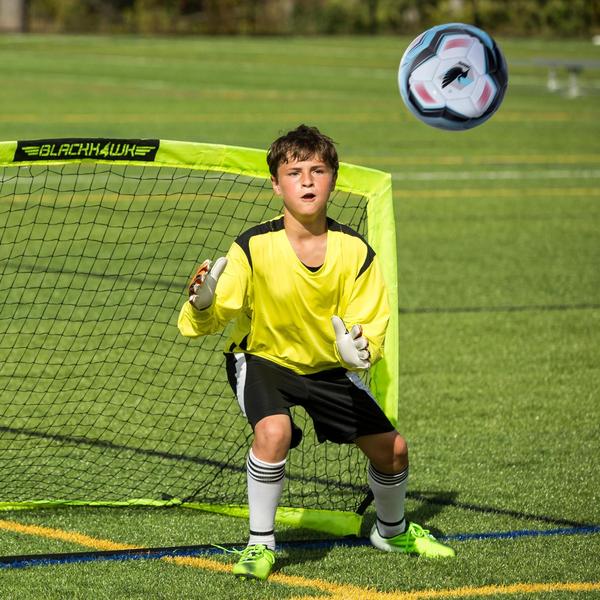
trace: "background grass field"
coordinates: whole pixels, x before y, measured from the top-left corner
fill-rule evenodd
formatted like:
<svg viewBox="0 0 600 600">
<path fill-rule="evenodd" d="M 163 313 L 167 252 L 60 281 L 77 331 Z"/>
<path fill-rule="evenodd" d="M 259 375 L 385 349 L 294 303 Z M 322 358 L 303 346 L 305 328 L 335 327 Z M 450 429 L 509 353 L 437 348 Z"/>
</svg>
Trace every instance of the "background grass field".
<svg viewBox="0 0 600 600">
<path fill-rule="evenodd" d="M 468 133 L 445 133 L 422 126 L 402 107 L 395 81 L 398 62 L 408 38 L 204 39 L 0 36 L 3 88 L 0 98 L 0 140 L 85 136 L 155 137 L 265 148 L 276 136 L 301 122 L 317 125 L 337 141 L 341 159 L 392 172 L 399 234 L 401 379 L 399 427 L 412 448 L 409 517 L 454 540 L 456 560 L 433 562 L 380 554 L 366 546 L 285 549 L 277 579 L 261 585 L 248 585 L 217 569 L 227 559 L 216 555 L 206 564 L 174 565 L 159 560 L 71 564 L 0 571 L 0 597 L 13 599 L 66 598 L 228 598 L 378 597 L 369 587 L 401 599 L 403 592 L 438 589 L 442 598 L 463 587 L 462 597 L 477 596 L 481 586 L 527 584 L 520 588 L 507 588 L 511 598 L 572 598 L 576 588 L 560 588 L 563 583 L 600 582 L 600 535 L 525 535 L 521 533 L 600 524 L 600 350 L 600 71 L 586 70 L 581 75 L 582 96 L 571 100 L 564 91 L 547 92 L 545 69 L 530 62 L 538 58 L 599 59 L 600 48 L 587 43 L 498 40 L 509 61 L 510 86 L 503 108 L 485 125 Z M 179 509 L 155 510 L 64 509 L 0 514 L 0 519 L 68 531 L 132 546 L 165 546 L 246 541 L 246 522 Z M 84 550 L 83 540 L 64 541 L 0 528 L 0 556 Z M 307 533 L 281 529 L 280 541 L 306 537 Z M 598 588 L 579 597 L 600 597 Z"/>
</svg>

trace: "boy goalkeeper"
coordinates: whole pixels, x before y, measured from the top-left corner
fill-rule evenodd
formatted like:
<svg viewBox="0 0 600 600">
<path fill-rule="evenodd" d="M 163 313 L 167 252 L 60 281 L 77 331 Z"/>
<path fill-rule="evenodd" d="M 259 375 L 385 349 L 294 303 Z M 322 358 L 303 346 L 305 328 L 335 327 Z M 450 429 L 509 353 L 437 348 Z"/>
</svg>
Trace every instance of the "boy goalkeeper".
<svg viewBox="0 0 600 600">
<path fill-rule="evenodd" d="M 226 347 L 227 374 L 242 411 L 255 432 L 247 460 L 247 473 L 250 534 L 248 544 L 232 571 L 238 576 L 266 580 L 275 562 L 274 520 L 283 487 L 287 452 L 300 442 L 301 432 L 292 421 L 290 407 L 300 404 L 312 418 L 319 442 L 355 443 L 369 458 L 368 481 L 374 496 L 377 518 L 369 539 L 379 549 L 435 557 L 454 556 L 453 550 L 435 540 L 425 529 L 404 519 L 404 507 L 408 473 L 407 444 L 391 424 L 355 371 L 367 369 L 382 356 L 389 311 L 385 286 L 375 252 L 357 232 L 327 217 L 327 202 L 336 182 L 339 161 L 333 141 L 313 127 L 301 126 L 274 141 L 267 155 L 273 189 L 283 200 L 283 215 L 245 230 L 232 245 L 226 257 L 204 262 L 190 286 L 190 297 L 180 311 L 178 326 L 183 336 L 194 337 L 215 333 L 235 318 L 235 326 Z"/>
</svg>

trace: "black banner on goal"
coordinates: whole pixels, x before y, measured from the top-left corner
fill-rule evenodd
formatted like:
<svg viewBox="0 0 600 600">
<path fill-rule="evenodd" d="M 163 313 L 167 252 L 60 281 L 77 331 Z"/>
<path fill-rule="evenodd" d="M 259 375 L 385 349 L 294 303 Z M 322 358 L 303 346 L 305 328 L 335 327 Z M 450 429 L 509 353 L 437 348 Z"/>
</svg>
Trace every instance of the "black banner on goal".
<svg viewBox="0 0 600 600">
<path fill-rule="evenodd" d="M 64 139 L 27 140 L 18 140 L 13 162 L 33 161 L 70 160 L 79 160 L 86 159 L 120 161 L 154 161 L 161 140 L 155 139 L 119 139 L 97 138 L 66 138 Z"/>
</svg>

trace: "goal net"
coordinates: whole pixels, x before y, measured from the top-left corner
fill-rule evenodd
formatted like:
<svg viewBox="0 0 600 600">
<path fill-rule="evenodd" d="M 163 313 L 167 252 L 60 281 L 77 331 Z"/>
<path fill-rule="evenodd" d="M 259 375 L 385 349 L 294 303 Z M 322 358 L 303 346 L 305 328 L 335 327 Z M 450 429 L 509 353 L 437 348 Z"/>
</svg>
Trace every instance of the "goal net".
<svg viewBox="0 0 600 600">
<path fill-rule="evenodd" d="M 272 193 L 264 150 L 158 140 L 58 139 L 0 143 L 0 466 L 1 509 L 67 505 L 180 505 L 243 515 L 246 493 L 245 459 L 252 434 L 226 381 L 223 334 L 189 340 L 180 336 L 176 324 L 191 274 L 203 259 L 225 255 L 232 241 L 246 228 L 281 213 L 281 201 Z M 357 531 L 367 495 L 365 460 L 353 445 L 317 444 L 310 420 L 299 408 L 293 417 L 305 434 L 301 446 L 290 453 L 278 519 L 345 534 Z M 329 216 L 362 232 L 379 254 L 393 307 L 397 307 L 396 250 L 390 175 L 342 163 L 336 190 L 330 199 Z M 368 383 L 393 423 L 397 412 L 397 313 L 393 309 L 384 358 L 371 370 Z"/>
</svg>

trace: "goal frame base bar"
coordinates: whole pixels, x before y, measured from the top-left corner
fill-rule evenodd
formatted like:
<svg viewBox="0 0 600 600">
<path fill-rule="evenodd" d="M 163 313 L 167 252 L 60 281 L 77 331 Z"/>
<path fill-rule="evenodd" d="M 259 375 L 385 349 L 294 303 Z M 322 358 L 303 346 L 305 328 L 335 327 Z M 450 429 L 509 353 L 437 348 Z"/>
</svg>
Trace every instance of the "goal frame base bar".
<svg viewBox="0 0 600 600">
<path fill-rule="evenodd" d="M 175 498 L 167 500 L 137 499 L 122 501 L 88 501 L 66 500 L 44 500 L 12 502 L 0 502 L 0 512 L 40 509 L 55 509 L 73 507 L 131 508 L 144 507 L 161 508 L 178 507 L 224 515 L 239 518 L 249 519 L 249 510 L 247 505 L 223 505 L 193 502 L 188 502 Z M 291 527 L 308 529 L 342 537 L 359 535 L 361 530 L 363 516 L 357 513 L 328 510 L 295 508 L 279 506 L 277 510 L 276 517 L 276 522 L 281 525 L 286 525 Z"/>
</svg>

